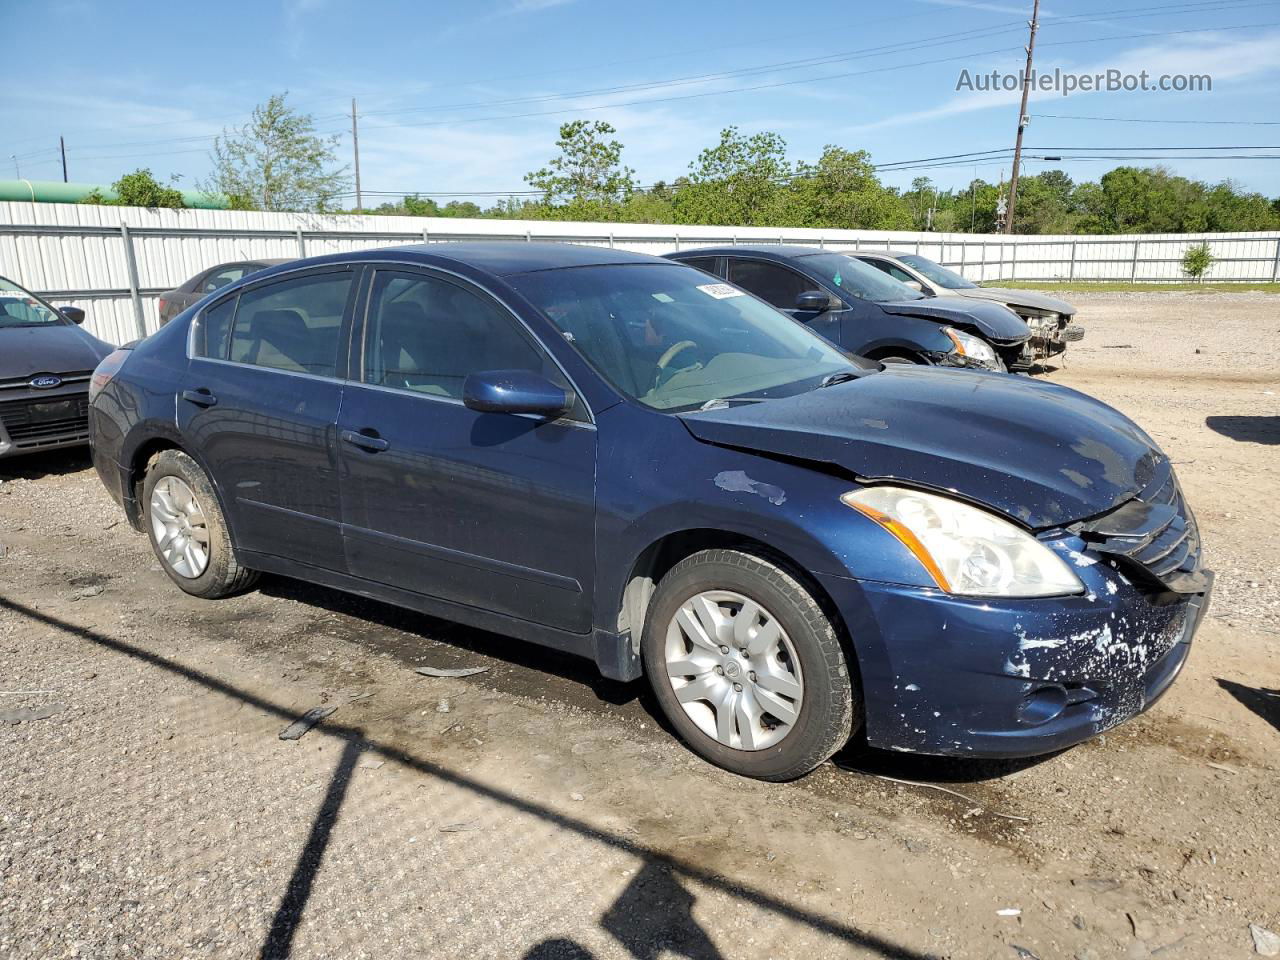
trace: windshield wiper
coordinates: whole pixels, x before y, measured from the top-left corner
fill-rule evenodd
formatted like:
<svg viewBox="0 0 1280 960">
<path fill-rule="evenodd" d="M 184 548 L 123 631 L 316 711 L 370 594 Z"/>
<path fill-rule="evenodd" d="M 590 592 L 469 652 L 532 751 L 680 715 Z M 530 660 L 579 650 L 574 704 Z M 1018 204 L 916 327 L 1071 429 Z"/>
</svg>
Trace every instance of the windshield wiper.
<svg viewBox="0 0 1280 960">
<path fill-rule="evenodd" d="M 761 402 L 768 398 L 760 397 L 731 397 L 733 398 L 722 399 L 718 398 L 709 400 L 698 407 L 699 412 L 706 411 L 726 407 L 734 403 L 752 403 Z"/>
<path fill-rule="evenodd" d="M 819 388 L 829 387 L 834 385 L 858 378 L 860 374 L 849 371 L 842 371 L 826 376 L 819 384 Z"/>
</svg>

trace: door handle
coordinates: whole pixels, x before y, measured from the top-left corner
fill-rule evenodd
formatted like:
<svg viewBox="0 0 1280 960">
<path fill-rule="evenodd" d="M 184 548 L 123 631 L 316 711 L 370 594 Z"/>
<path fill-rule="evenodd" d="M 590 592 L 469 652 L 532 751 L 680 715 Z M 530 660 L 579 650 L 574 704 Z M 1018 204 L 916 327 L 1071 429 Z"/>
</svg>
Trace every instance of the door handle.
<svg viewBox="0 0 1280 960">
<path fill-rule="evenodd" d="M 202 388 L 198 390 L 184 390 L 181 395 L 183 399 L 187 401 L 202 407 L 211 407 L 217 404 L 217 399 L 208 389 Z"/>
<path fill-rule="evenodd" d="M 390 443 L 385 439 L 370 433 L 347 430 L 343 430 L 340 437 L 344 442 L 370 452 L 378 452 L 388 450 Z"/>
</svg>

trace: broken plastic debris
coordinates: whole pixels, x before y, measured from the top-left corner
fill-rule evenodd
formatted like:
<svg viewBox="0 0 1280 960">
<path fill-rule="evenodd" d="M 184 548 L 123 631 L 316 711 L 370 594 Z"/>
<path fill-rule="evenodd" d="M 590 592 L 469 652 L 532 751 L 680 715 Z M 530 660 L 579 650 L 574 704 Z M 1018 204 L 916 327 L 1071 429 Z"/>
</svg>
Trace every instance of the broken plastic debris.
<svg viewBox="0 0 1280 960">
<path fill-rule="evenodd" d="M 488 667 L 442 668 L 424 666 L 415 669 L 416 673 L 426 676 L 440 678 L 456 678 L 465 677 L 487 672 Z"/>
<path fill-rule="evenodd" d="M 439 828 L 440 832 L 448 833 L 461 832 L 468 832 L 480 829 L 479 820 L 471 820 L 471 821 L 451 823 L 444 825 Z"/>
<path fill-rule="evenodd" d="M 16 725 L 21 723 L 45 719 L 54 715 L 64 710 L 66 705 L 62 703 L 54 702 L 38 707 L 30 707 L 16 708 L 0 711 L 0 723 Z"/>
<path fill-rule="evenodd" d="M 1022 911 L 1018 908 L 1008 907 L 1010 908 L 1002 908 L 997 910 L 996 912 L 998 916 L 1013 917 L 1020 916 Z"/>
<path fill-rule="evenodd" d="M 290 724 L 279 734 L 279 740 L 298 740 L 312 728 L 335 711 L 337 707 L 317 707 L 308 711 Z"/>
<path fill-rule="evenodd" d="M 1273 957 L 1280 956 L 1280 934 L 1275 933 L 1257 924 L 1250 923 L 1249 928 L 1257 954 L 1266 957 Z"/>
</svg>

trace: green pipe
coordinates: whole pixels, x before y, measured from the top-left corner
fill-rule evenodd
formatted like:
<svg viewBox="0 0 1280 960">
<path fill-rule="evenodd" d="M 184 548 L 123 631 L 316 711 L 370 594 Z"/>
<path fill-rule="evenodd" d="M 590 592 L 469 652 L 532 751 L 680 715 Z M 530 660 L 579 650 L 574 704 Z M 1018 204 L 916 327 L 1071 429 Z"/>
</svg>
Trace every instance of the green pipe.
<svg viewBox="0 0 1280 960">
<path fill-rule="evenodd" d="M 116 192 L 106 185 L 83 183 L 66 183 L 58 181 L 23 180 L 0 180 L 0 201 L 50 202 L 55 203 L 78 203 L 97 190 L 105 200 L 118 200 Z M 180 191 L 186 207 L 205 209 L 228 209 L 227 199 L 220 195 L 212 195 L 199 191 Z"/>
</svg>

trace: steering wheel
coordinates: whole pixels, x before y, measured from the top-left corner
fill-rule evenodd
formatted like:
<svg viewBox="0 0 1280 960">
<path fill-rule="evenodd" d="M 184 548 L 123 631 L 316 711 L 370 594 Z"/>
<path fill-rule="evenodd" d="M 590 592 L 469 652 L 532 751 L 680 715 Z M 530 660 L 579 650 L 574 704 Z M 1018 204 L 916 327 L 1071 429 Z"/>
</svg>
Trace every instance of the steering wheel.
<svg viewBox="0 0 1280 960">
<path fill-rule="evenodd" d="M 655 388 L 664 381 L 664 376 L 672 360 L 679 354 L 688 349 L 698 347 L 697 342 L 690 340 L 682 340 L 674 344 L 663 353 L 657 362 L 657 372 L 655 376 Z"/>
</svg>

